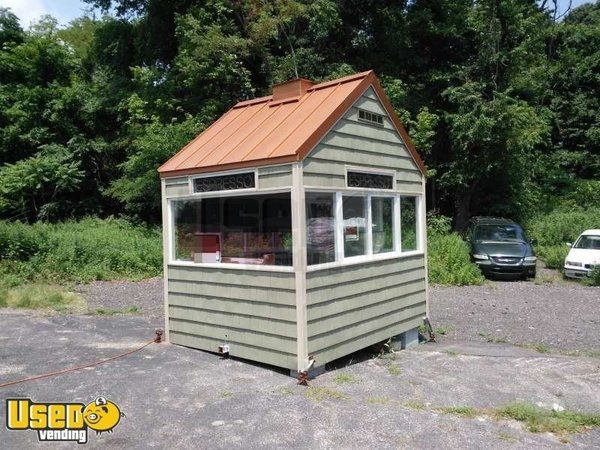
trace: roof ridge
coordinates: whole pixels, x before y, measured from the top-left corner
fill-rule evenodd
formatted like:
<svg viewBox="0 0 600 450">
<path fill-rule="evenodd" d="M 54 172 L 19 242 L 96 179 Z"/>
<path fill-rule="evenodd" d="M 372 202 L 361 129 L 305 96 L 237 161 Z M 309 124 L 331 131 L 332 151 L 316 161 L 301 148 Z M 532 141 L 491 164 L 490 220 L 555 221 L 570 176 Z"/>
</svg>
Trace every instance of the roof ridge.
<svg viewBox="0 0 600 450">
<path fill-rule="evenodd" d="M 236 109 L 247 106 L 264 102 L 268 102 L 272 99 L 272 95 L 268 95 L 270 96 L 257 97 L 252 99 L 242 101 L 235 104 L 231 109 Z"/>
<path fill-rule="evenodd" d="M 308 89 L 308 92 L 321 89 L 327 87 L 337 84 L 341 84 L 349 82 L 354 81 L 361 78 L 365 78 L 375 72 L 371 70 L 363 72 L 328 81 L 323 82 L 318 84 L 316 84 Z"/>
</svg>

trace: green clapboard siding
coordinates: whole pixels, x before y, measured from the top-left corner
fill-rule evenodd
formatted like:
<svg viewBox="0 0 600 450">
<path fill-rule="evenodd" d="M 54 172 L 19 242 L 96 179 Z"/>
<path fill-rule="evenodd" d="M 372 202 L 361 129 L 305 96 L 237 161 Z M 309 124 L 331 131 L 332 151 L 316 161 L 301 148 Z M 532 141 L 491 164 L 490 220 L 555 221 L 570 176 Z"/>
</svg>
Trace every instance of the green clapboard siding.
<svg viewBox="0 0 600 450">
<path fill-rule="evenodd" d="M 320 365 L 390 337 L 400 334 L 421 324 L 426 311 L 425 307 L 426 297 L 425 263 L 423 254 L 409 257 L 386 260 L 307 273 L 308 352 L 315 356 Z"/>
<path fill-rule="evenodd" d="M 296 367 L 297 335 L 294 282 L 294 273 L 199 267 L 170 266 L 168 268 L 168 289 L 170 338 L 173 343 L 215 352 L 220 344 L 227 342 L 230 346 L 230 355 L 263 362 L 292 369 Z"/>
<path fill-rule="evenodd" d="M 391 122 L 373 90 L 369 88 L 333 127 L 303 162 L 304 186 L 344 188 L 347 166 L 363 167 L 373 169 L 396 170 L 397 190 L 408 192 L 422 193 L 422 174 Z M 358 120 L 358 108 L 382 114 L 384 118 L 383 127 Z"/>
<path fill-rule="evenodd" d="M 262 167 L 258 169 L 258 185 L 259 189 L 280 188 L 290 188 L 292 183 L 291 166 L 287 165 L 283 166 L 278 166 Z"/>
<path fill-rule="evenodd" d="M 174 197 L 178 196 L 187 195 L 190 193 L 189 185 L 186 179 L 185 182 L 169 184 L 165 185 L 166 195 L 169 197 Z"/>
</svg>

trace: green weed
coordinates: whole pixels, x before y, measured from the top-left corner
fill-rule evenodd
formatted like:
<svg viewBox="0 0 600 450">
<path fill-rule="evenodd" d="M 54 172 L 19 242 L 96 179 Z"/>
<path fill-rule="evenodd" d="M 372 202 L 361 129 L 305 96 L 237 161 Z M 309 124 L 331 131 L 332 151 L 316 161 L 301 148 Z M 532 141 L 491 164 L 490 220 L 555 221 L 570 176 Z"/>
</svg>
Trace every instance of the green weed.
<svg viewBox="0 0 600 450">
<path fill-rule="evenodd" d="M 307 398 L 319 402 L 326 400 L 346 400 L 350 398 L 343 393 L 339 391 L 325 387 L 321 387 L 309 386 L 306 390 L 305 394 Z"/>
<path fill-rule="evenodd" d="M 385 405 L 390 403 L 392 401 L 387 397 L 368 397 L 366 400 L 367 403 L 372 404 L 380 404 Z"/>
<path fill-rule="evenodd" d="M 550 432 L 555 434 L 564 438 L 569 434 L 580 432 L 588 428 L 600 426 L 600 414 L 591 414 L 579 413 L 567 410 L 563 411 L 556 411 L 543 409 L 529 404 L 521 403 L 513 403 L 496 409 L 496 414 L 501 417 L 513 419 L 524 423 L 529 431 L 536 433 Z"/>
<path fill-rule="evenodd" d="M 135 305 L 128 308 L 122 309 L 110 309 L 100 308 L 95 311 L 95 314 L 100 315 L 105 315 L 109 316 L 123 314 L 135 314 L 139 312 L 139 308 Z"/>
<path fill-rule="evenodd" d="M 388 367 L 388 373 L 393 376 L 399 376 L 402 372 L 401 368 L 397 365 L 395 364 L 389 364 Z"/>
<path fill-rule="evenodd" d="M 0 288 L 0 306 L 5 307 L 32 309 L 49 309 L 60 312 L 73 311 L 81 312 L 85 310 L 86 304 L 84 300 L 78 295 L 72 292 L 68 292 L 57 286 L 38 283 L 34 283 L 21 286 L 8 288 Z"/>
<path fill-rule="evenodd" d="M 360 382 L 361 381 L 357 378 L 349 374 L 345 373 L 340 373 L 334 377 L 334 382 L 339 385 L 344 384 L 355 384 Z"/>
<path fill-rule="evenodd" d="M 401 404 L 406 408 L 416 410 L 424 410 L 426 406 L 425 405 L 422 401 L 418 400 L 412 400 Z"/>
<path fill-rule="evenodd" d="M 477 266 L 471 262 L 468 244 L 456 233 L 445 234 L 435 233 L 430 233 L 428 237 L 428 268 L 429 280 L 431 284 L 454 285 L 481 285 L 485 280 Z"/>
<path fill-rule="evenodd" d="M 434 408 L 434 411 L 439 412 L 446 414 L 451 414 L 471 418 L 476 417 L 477 413 L 476 409 L 470 406 L 455 406 L 451 407 L 446 407 Z"/>
</svg>

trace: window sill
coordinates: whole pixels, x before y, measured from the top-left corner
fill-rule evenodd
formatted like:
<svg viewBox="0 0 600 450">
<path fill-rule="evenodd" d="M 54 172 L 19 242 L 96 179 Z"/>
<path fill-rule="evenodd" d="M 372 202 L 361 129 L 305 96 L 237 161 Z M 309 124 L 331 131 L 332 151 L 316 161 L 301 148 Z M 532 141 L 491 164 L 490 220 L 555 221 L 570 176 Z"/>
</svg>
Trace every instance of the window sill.
<svg viewBox="0 0 600 450">
<path fill-rule="evenodd" d="M 197 263 L 189 261 L 170 261 L 167 266 L 182 267 L 209 268 L 243 270 L 250 271 L 248 270 L 267 272 L 278 272 L 293 273 L 294 271 L 292 266 L 279 266 L 269 265 L 247 264 L 219 263 Z"/>
<path fill-rule="evenodd" d="M 415 256 L 424 256 L 424 252 L 419 250 L 415 251 L 399 252 L 393 252 L 374 255 L 369 255 L 347 258 L 341 261 L 338 261 L 309 266 L 307 268 L 307 272 L 311 272 L 335 268 L 365 264 L 378 261 L 382 261 L 394 259 L 403 259 Z"/>
</svg>

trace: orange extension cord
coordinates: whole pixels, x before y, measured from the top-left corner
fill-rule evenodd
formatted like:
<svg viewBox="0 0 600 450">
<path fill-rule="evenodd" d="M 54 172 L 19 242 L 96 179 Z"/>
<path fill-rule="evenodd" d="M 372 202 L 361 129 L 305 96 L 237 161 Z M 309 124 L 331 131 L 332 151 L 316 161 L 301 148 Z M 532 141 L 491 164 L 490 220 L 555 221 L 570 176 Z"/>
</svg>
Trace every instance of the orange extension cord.
<svg viewBox="0 0 600 450">
<path fill-rule="evenodd" d="M 21 383 L 45 378 L 62 374 L 100 365 L 132 354 L 140 351 L 153 343 L 160 343 L 162 340 L 162 330 L 156 330 L 156 337 L 152 340 L 137 348 L 115 356 L 83 365 L 77 366 L 54 372 L 47 373 L 26 378 L 5 383 L 0 384 L 0 388 Z"/>
</svg>

